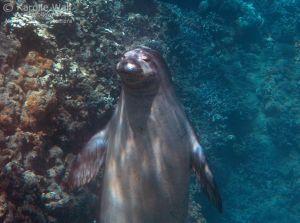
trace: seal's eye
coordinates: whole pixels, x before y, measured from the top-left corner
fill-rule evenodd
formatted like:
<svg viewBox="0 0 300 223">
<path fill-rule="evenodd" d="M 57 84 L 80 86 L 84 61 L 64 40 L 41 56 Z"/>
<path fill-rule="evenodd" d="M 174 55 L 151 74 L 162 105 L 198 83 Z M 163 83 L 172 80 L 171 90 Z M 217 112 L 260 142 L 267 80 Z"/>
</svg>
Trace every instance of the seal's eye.
<svg viewBox="0 0 300 223">
<path fill-rule="evenodd" d="M 150 58 L 148 56 L 144 55 L 142 55 L 141 59 L 146 62 L 149 62 L 150 60 Z"/>
</svg>

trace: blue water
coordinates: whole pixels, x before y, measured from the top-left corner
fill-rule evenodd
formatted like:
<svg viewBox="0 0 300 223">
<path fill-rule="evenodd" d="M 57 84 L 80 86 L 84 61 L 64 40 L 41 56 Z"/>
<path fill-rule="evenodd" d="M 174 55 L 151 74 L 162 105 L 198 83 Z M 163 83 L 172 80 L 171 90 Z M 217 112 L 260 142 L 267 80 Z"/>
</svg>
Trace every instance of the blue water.
<svg viewBox="0 0 300 223">
<path fill-rule="evenodd" d="M 199 1 L 199 7 L 192 9 L 174 1 L 170 7 L 180 15 L 182 35 L 179 43 L 172 43 L 183 46 L 180 50 L 175 52 L 185 59 L 174 71 L 176 75 L 176 86 L 192 121 L 201 136 L 219 184 L 224 204 L 224 214 L 218 214 L 199 190 L 194 197 L 194 201 L 200 201 L 203 206 L 203 214 L 208 222 L 225 223 L 247 223 L 254 222 L 291 223 L 300 221 L 300 105 L 300 68 L 299 55 L 300 25 L 299 21 L 300 1 L 243 1 L 239 0 L 223 1 Z"/>
</svg>

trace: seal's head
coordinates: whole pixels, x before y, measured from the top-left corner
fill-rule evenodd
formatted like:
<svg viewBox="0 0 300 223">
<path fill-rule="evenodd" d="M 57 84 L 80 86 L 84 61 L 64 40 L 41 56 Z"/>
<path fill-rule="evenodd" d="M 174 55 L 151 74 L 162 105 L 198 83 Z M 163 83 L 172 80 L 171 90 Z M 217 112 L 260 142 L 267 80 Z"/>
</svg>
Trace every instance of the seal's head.
<svg viewBox="0 0 300 223">
<path fill-rule="evenodd" d="M 123 86 L 125 89 L 138 92 L 144 91 L 147 92 L 151 92 L 158 88 L 162 79 L 161 74 L 165 69 L 165 64 L 162 58 L 158 52 L 149 48 L 144 47 L 140 47 L 133 50 L 126 52 L 123 56 L 121 60 L 117 65 L 116 69 L 121 78 Z"/>
</svg>

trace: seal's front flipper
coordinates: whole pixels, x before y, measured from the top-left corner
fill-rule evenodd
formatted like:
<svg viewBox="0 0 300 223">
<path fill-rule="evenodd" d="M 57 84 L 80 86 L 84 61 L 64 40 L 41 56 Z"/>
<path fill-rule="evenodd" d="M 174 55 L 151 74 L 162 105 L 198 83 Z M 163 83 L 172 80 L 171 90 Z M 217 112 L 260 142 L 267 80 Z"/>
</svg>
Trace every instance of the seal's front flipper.
<svg viewBox="0 0 300 223">
<path fill-rule="evenodd" d="M 83 150 L 78 154 L 76 158 L 72 164 L 68 180 L 68 184 L 70 189 L 81 186 L 91 181 L 97 174 L 101 168 L 104 164 L 105 160 L 107 145 L 106 141 L 105 132 L 101 131 L 92 137 L 85 146 Z"/>
<path fill-rule="evenodd" d="M 203 189 L 207 194 L 209 198 L 214 204 L 221 213 L 222 211 L 222 201 L 212 174 L 209 167 L 200 144 L 198 144 L 194 146 L 192 153 L 192 167 L 196 174 L 197 178 Z"/>
</svg>

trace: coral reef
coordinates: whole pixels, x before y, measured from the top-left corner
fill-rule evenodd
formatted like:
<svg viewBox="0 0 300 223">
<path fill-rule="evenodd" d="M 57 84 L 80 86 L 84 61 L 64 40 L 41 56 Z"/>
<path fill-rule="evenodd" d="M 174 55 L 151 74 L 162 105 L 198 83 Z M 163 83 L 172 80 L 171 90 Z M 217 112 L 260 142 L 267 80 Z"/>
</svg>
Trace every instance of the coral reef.
<svg viewBox="0 0 300 223">
<path fill-rule="evenodd" d="M 0 63 L 1 67 L 0 67 L 2 75 L 3 74 L 4 74 L 8 71 L 9 67 L 14 65 L 18 57 L 19 53 L 20 44 L 19 41 L 16 40 L 9 37 L 4 34 L 6 33 L 0 32 L 0 39 L 2 43 L 0 47 Z"/>
<path fill-rule="evenodd" d="M 154 2 L 151 9 L 134 2 L 104 1 L 70 1 L 66 2 L 56 1 L 20 1 L 12 3 L 10 12 L 2 6 L 11 2 L 1 1 L 1 5 L 5 12 L 1 11 L 0 54 L 0 127 L 0 221 L 5 223 L 14 222 L 92 222 L 96 217 L 96 182 L 92 187 L 70 192 L 65 186 L 69 165 L 75 154 L 92 134 L 106 124 L 118 95 L 119 90 L 117 77 L 114 70 L 115 64 L 125 49 L 134 45 L 149 43 L 163 47 L 162 41 L 165 37 L 169 20 L 158 17 L 169 12 L 160 8 L 158 3 Z"/>
</svg>

